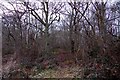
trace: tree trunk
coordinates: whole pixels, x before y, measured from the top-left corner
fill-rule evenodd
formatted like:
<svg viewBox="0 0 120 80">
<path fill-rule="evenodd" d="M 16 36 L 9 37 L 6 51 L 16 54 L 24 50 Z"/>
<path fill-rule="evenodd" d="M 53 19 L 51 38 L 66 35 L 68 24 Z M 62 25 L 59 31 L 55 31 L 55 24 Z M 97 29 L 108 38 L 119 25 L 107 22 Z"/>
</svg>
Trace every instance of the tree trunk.
<svg viewBox="0 0 120 80">
<path fill-rule="evenodd" d="M 49 48 L 50 50 L 49 45 L 49 30 L 48 25 L 46 25 L 45 30 L 45 51 L 46 55 L 49 55 Z"/>
<path fill-rule="evenodd" d="M 46 4 L 46 8 L 47 10 L 45 12 L 46 18 L 45 23 L 46 21 L 45 30 L 45 52 L 47 56 L 49 56 L 49 52 L 50 48 L 49 45 L 49 29 L 48 16 L 48 2 L 44 3 Z"/>
</svg>

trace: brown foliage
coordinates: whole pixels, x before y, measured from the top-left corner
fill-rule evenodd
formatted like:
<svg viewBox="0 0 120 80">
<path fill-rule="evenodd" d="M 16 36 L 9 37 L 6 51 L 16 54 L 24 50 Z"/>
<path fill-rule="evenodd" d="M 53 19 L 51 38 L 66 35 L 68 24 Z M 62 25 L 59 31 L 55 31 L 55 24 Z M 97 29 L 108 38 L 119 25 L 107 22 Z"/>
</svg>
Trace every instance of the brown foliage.
<svg viewBox="0 0 120 80">
<path fill-rule="evenodd" d="M 61 50 L 58 54 L 55 55 L 55 60 L 58 64 L 59 65 L 63 66 L 67 65 L 71 65 L 75 63 L 75 58 L 74 54 L 64 51 Z"/>
</svg>

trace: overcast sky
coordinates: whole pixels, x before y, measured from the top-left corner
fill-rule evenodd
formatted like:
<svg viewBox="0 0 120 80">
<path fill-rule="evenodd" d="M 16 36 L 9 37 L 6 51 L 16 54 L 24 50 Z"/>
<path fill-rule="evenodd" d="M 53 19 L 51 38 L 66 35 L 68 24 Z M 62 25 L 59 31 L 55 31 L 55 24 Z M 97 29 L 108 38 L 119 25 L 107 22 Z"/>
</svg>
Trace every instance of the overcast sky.
<svg viewBox="0 0 120 80">
<path fill-rule="evenodd" d="M 0 0 L 0 3 L 7 5 L 10 5 L 6 2 L 11 1 L 16 1 L 14 0 Z M 55 1 L 59 2 L 57 1 L 63 2 L 72 1 L 74 0 L 50 0 L 48 1 L 57 2 Z M 120 0 L 103 0 L 104 1 L 109 1 L 107 2 L 113 3 L 117 1 L 120 1 Z M 102 1 L 102 0 L 76 0 L 77 1 L 85 1 L 83 2 L 88 1 Z M 34 0 L 35 1 L 46 1 L 44 0 Z M 28 0 L 20 0 L 22 1 L 26 1 Z M 33 1 L 33 0 L 29 0 L 29 1 Z"/>
<path fill-rule="evenodd" d="M 10 1 L 16 1 L 14 0 L 0 0 L 0 4 L 1 3 L 10 8 L 13 8 L 10 6 L 11 5 L 6 2 Z M 48 1 L 57 2 L 55 1 L 59 2 L 57 1 L 63 2 L 72 1 L 74 0 L 50 0 Z M 111 3 L 109 4 L 112 4 L 117 1 L 120 1 L 120 0 L 108 0 L 107 1 Z M 87 1 L 91 1 L 89 0 L 75 0 L 78 1 L 85 1 L 83 2 Z M 46 1 L 44 0 L 34 0 L 35 1 Z M 94 1 L 103 1 L 101 0 L 91 0 Z M 0 8 L 0 17 L 2 12 Z M 22 1 L 26 1 L 28 0 L 20 0 Z M 33 0 L 29 0 L 29 1 L 33 1 Z M 107 0 L 102 0 L 105 1 Z"/>
<path fill-rule="evenodd" d="M 63 2 L 72 1 L 74 0 L 50 0 L 48 1 L 57 2 L 55 1 L 59 2 L 57 1 Z M 0 0 L 0 3 L 6 3 L 8 1 L 16 1 L 14 0 Z M 102 0 L 76 0 L 77 1 L 102 1 Z M 107 1 L 112 2 L 119 1 L 120 1 L 120 0 L 104 0 L 103 1 Z M 34 0 L 35 1 L 46 1 L 44 0 Z M 22 1 L 26 1 L 28 0 L 20 0 Z M 33 0 L 29 0 L 29 1 L 33 1 Z"/>
</svg>

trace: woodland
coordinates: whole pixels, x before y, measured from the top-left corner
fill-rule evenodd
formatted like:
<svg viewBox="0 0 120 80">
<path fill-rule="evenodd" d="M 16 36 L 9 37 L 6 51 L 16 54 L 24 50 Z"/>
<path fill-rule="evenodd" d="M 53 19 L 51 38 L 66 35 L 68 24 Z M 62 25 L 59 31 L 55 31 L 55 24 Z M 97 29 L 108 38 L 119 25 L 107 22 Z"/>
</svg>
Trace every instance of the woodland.
<svg viewBox="0 0 120 80">
<path fill-rule="evenodd" d="M 59 78 L 63 78 L 78 79 L 82 80 L 86 79 L 91 80 L 95 80 L 93 79 L 100 80 L 104 79 L 107 80 L 120 80 L 120 1 L 112 2 L 110 0 L 106 1 L 94 1 L 82 2 L 78 1 L 62 2 L 53 2 L 45 1 L 47 2 L 42 2 L 38 0 L 32 1 L 26 0 L 28 1 L 16 0 L 10 0 L 5 3 L 0 3 L 0 10 L 2 14 L 1 16 L 2 32 L 2 78 Z"/>
</svg>

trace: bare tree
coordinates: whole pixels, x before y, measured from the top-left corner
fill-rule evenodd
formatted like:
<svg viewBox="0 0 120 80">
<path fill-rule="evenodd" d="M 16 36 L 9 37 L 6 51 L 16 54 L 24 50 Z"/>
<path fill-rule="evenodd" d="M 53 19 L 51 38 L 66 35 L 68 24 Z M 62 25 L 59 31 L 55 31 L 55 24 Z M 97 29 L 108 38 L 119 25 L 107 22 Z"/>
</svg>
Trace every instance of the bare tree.
<svg viewBox="0 0 120 80">
<path fill-rule="evenodd" d="M 33 16 L 40 22 L 42 22 L 40 23 L 44 26 L 44 30 L 45 42 L 45 51 L 48 56 L 50 49 L 49 51 L 50 47 L 49 38 L 50 33 L 49 35 L 49 30 L 51 26 L 52 23 L 53 25 L 53 22 L 61 20 L 60 19 L 60 13 L 59 13 L 63 6 L 64 5 L 60 3 L 56 4 L 47 2 L 41 2 L 41 6 L 42 6 L 38 11 L 40 10 L 42 13 L 40 13 L 41 14 L 43 14 L 43 18 L 41 15 L 40 16 L 38 12 L 37 14 L 37 11 L 36 10 L 32 8 L 33 7 L 28 4 L 26 3 L 28 2 L 24 2 L 24 4 L 30 11 Z M 50 9 L 48 8 L 52 7 L 53 8 L 51 12 L 50 13 Z M 50 5 L 51 4 L 53 5 Z"/>
</svg>

